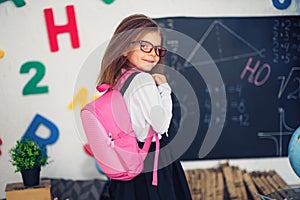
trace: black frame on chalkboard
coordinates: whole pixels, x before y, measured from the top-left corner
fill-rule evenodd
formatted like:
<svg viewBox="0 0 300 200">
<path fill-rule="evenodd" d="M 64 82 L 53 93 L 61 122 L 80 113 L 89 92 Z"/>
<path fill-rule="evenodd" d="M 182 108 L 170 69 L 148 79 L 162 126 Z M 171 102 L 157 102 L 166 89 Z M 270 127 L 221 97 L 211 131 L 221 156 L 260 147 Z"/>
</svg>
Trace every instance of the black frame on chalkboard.
<svg viewBox="0 0 300 200">
<path fill-rule="evenodd" d="M 181 160 L 199 160 L 199 151 L 206 135 L 211 120 L 218 120 L 211 118 L 211 105 L 217 103 L 226 108 L 225 122 L 217 142 L 212 149 L 203 159 L 278 157 L 284 157 L 288 155 L 288 145 L 292 134 L 300 124 L 300 16 L 281 16 L 279 17 L 233 17 L 215 18 L 193 17 L 172 17 L 155 19 L 163 29 L 177 31 L 190 37 L 208 53 L 217 67 L 223 80 L 226 93 L 226 106 L 219 102 L 211 102 L 209 84 L 203 78 L 203 74 L 199 74 L 192 64 L 186 64 L 187 59 L 177 54 L 178 49 L 184 48 L 184 42 L 179 38 L 174 38 L 168 35 L 168 31 L 164 32 L 165 37 L 164 43 L 168 50 L 165 60 L 165 66 L 175 70 L 185 77 L 193 89 L 197 97 L 200 116 L 194 123 L 199 123 L 197 133 L 192 143 L 181 156 Z M 189 100 L 180 103 L 174 94 L 173 117 L 169 131 L 170 139 L 174 138 L 181 123 L 184 115 L 182 107 L 189 106 Z M 205 62 L 199 60 L 199 67 L 205 67 Z M 177 87 L 175 80 L 170 87 Z M 192 58 L 192 50 L 187 54 Z"/>
</svg>

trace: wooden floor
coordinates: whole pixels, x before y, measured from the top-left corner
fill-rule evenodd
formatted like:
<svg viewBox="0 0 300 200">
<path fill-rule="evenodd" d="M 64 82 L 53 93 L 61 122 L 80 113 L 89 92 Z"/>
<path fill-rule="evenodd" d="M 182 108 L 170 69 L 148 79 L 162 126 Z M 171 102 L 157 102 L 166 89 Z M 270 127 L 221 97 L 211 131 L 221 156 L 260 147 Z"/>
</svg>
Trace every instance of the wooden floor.
<svg viewBox="0 0 300 200">
<path fill-rule="evenodd" d="M 194 200 L 262 200 L 264 196 L 269 198 L 264 199 L 269 199 L 284 200 L 287 196 L 289 200 L 290 199 L 295 199 L 291 191 L 288 193 L 283 190 L 289 189 L 290 187 L 275 171 L 261 172 L 257 171 L 253 172 L 247 172 L 238 168 L 239 167 L 229 166 L 227 162 L 226 164 L 223 164 L 216 168 L 204 169 L 200 169 L 186 170 L 185 172 L 193 199 Z"/>
</svg>

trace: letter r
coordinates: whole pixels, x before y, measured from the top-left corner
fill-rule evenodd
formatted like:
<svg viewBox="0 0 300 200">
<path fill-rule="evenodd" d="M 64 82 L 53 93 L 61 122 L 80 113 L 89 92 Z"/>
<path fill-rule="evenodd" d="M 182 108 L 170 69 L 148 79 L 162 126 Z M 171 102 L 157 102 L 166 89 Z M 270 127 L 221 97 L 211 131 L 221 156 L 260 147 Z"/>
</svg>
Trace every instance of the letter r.
<svg viewBox="0 0 300 200">
<path fill-rule="evenodd" d="M 23 138 L 27 138 L 27 137 L 31 138 L 36 141 L 39 145 L 43 145 L 46 146 L 50 144 L 52 144 L 56 142 L 59 136 L 59 131 L 57 127 L 50 121 L 44 117 L 38 114 L 36 114 L 25 133 Z M 48 138 L 43 138 L 39 136 L 38 137 L 37 131 L 39 127 L 39 126 L 43 125 L 50 130 L 50 134 Z M 47 154 L 46 149 L 45 147 L 43 150 L 43 155 Z"/>
</svg>

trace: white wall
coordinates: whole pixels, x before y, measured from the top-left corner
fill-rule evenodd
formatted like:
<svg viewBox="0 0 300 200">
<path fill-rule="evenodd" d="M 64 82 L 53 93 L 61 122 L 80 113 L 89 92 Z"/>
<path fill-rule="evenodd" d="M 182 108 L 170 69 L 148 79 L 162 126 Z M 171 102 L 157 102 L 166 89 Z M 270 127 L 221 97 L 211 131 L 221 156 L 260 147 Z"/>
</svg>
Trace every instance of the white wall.
<svg viewBox="0 0 300 200">
<path fill-rule="evenodd" d="M 124 17 L 134 13 L 143 13 L 155 18 L 161 17 L 186 16 L 204 17 L 213 16 L 263 16 L 296 15 L 300 14 L 299 0 L 292 0 L 292 4 L 286 9 L 280 10 L 273 5 L 272 0 L 224 0 L 206 1 L 192 0 L 188 1 L 170 0 L 138 0 L 116 0 L 109 5 L 100 0 L 91 0 L 87 1 L 77 0 L 54 1 L 46 0 L 27 0 L 25 6 L 17 8 L 11 0 L 0 4 L 0 51 L 5 54 L 0 60 L 0 88 L 1 94 L 0 113 L 0 137 L 3 143 L 0 147 L 1 152 L 0 159 L 0 198 L 5 198 L 5 187 L 6 183 L 21 181 L 20 173 L 14 173 L 14 169 L 9 162 L 8 149 L 14 145 L 15 141 L 20 139 L 24 134 L 37 113 L 50 122 L 52 127 L 58 128 L 59 132 L 58 139 L 51 145 L 47 145 L 47 151 L 53 163 L 42 169 L 42 176 L 47 177 L 70 178 L 74 179 L 103 178 L 94 165 L 94 161 L 83 152 L 82 147 L 84 139 L 78 130 L 75 118 L 79 109 L 78 104 L 75 109 L 67 108 L 78 91 L 76 87 L 79 73 L 86 60 L 93 50 L 107 41 L 118 24 Z M 51 52 L 49 47 L 47 30 L 45 24 L 44 9 L 51 8 L 54 14 L 55 25 L 66 24 L 66 13 L 65 8 L 68 4 L 74 6 L 80 44 L 80 48 L 72 48 L 68 34 L 62 34 L 58 36 L 59 51 Z M 247 170 L 264 170 L 275 169 L 289 184 L 295 184 L 300 182 L 293 172 L 289 165 L 287 158 L 274 159 L 230 160 L 232 164 Z M 21 94 L 24 87 L 36 73 L 34 69 L 27 73 L 21 74 L 20 70 L 22 65 L 30 61 L 36 61 L 44 65 L 45 73 L 38 85 L 43 86 L 48 86 L 48 92 L 29 95 Z M 198 167 L 200 168 L 216 166 L 220 161 L 183 162 L 185 169 Z M 53 136 L 47 127 L 40 126 L 36 133 L 41 138 L 47 140 Z M 99 63 L 95 62 L 95 66 L 90 67 L 98 70 Z M 93 95 L 93 91 L 88 90 L 90 100 Z M 90 77 L 89 81 L 93 81 L 95 77 Z"/>
</svg>

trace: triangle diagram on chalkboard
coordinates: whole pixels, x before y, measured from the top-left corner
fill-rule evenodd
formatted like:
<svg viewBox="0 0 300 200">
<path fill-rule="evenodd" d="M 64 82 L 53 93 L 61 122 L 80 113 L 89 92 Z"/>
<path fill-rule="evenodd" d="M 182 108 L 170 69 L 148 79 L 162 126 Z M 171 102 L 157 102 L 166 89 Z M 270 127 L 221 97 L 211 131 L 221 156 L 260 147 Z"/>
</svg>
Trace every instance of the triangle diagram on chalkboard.
<svg viewBox="0 0 300 200">
<path fill-rule="evenodd" d="M 211 56 L 215 63 L 222 62 L 230 61 L 247 57 L 253 56 L 257 56 L 264 57 L 263 53 L 266 50 L 262 49 L 260 50 L 255 47 L 233 30 L 231 29 L 220 21 L 215 20 L 209 27 L 205 33 L 203 34 L 198 42 Z M 197 51 L 200 47 L 198 44 L 192 51 L 186 60 L 185 65 L 193 59 L 193 64 L 204 64 L 211 61 L 195 60 L 194 56 Z"/>
</svg>

